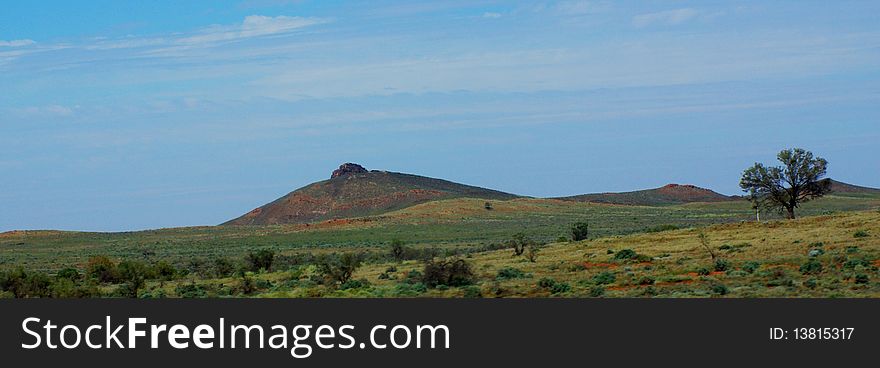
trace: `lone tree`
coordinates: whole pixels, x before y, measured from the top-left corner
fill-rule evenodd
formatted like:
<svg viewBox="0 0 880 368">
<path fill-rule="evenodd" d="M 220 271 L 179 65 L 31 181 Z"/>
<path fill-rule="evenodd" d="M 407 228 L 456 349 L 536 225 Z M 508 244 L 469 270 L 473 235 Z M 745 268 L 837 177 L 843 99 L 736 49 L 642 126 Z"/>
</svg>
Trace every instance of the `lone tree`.
<svg viewBox="0 0 880 368">
<path fill-rule="evenodd" d="M 748 192 L 750 200 L 758 207 L 786 212 L 789 219 L 795 219 L 795 210 L 799 205 L 812 199 L 821 197 L 831 191 L 831 180 L 823 179 L 827 170 L 827 161 L 820 157 L 814 157 L 813 153 L 799 148 L 780 151 L 777 157 L 783 166 L 767 167 L 759 163 L 744 171 L 740 184 L 743 191 Z"/>
</svg>

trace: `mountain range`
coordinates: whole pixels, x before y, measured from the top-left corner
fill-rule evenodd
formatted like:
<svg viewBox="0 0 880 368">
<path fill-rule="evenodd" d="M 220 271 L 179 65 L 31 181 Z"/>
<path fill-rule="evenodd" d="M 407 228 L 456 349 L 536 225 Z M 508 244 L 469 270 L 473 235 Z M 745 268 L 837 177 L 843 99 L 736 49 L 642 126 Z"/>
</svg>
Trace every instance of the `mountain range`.
<svg viewBox="0 0 880 368">
<path fill-rule="evenodd" d="M 366 169 L 359 164 L 345 163 L 332 173 L 330 179 L 317 182 L 295 190 L 222 225 L 251 225 L 302 224 L 327 220 L 377 215 L 431 201 L 458 198 L 472 198 L 490 200 L 506 200 L 524 197 L 514 194 L 433 178 L 410 174 Z M 670 184 L 659 188 L 619 193 L 598 193 L 552 198 L 556 200 L 634 206 L 665 206 L 699 202 L 721 202 L 743 200 L 737 196 L 727 196 L 708 189 L 692 185 Z M 832 193 L 845 195 L 880 194 L 880 189 L 868 188 L 832 180 Z"/>
</svg>

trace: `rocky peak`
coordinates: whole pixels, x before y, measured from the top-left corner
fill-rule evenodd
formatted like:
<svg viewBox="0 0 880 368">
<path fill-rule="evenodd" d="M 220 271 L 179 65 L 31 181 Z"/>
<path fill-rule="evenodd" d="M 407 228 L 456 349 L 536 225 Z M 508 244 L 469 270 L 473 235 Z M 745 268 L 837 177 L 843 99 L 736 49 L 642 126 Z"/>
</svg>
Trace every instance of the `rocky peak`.
<svg viewBox="0 0 880 368">
<path fill-rule="evenodd" d="M 352 163 L 345 163 L 340 165 L 338 169 L 333 171 L 331 175 L 331 179 L 350 174 L 364 173 L 368 172 L 364 167 L 358 164 Z"/>
</svg>

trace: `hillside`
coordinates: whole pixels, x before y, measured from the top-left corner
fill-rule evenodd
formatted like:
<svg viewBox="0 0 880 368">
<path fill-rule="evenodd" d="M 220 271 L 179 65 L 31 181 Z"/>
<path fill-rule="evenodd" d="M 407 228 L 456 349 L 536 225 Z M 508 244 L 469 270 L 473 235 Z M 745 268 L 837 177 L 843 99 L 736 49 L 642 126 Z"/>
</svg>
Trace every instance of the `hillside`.
<svg viewBox="0 0 880 368">
<path fill-rule="evenodd" d="M 434 200 L 466 197 L 471 198 L 498 200 L 514 199 L 516 195 L 488 189 L 460 184 L 444 180 L 408 174 L 383 171 L 368 171 L 358 164 L 345 163 L 333 173 L 330 179 L 314 183 L 296 190 L 272 202 L 257 208 L 242 216 L 227 222 L 222 225 L 250 225 L 299 224 L 331 219 L 348 218 L 379 214 Z"/>
<path fill-rule="evenodd" d="M 657 206 L 682 204 L 700 202 L 721 202 L 735 200 L 735 198 L 723 195 L 708 189 L 702 188 L 692 185 L 669 184 L 660 188 L 620 193 L 604 193 L 588 194 L 557 198 L 561 200 L 626 205 Z"/>
<path fill-rule="evenodd" d="M 880 195 L 880 189 L 866 187 L 854 185 L 830 179 L 832 184 L 831 186 L 832 194 L 863 194 Z"/>
</svg>

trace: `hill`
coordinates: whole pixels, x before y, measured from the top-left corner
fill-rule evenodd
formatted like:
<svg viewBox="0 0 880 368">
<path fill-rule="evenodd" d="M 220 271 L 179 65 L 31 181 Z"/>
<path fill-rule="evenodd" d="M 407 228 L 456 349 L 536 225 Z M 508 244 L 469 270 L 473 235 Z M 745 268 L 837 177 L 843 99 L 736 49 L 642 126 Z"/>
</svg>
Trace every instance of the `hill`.
<svg viewBox="0 0 880 368">
<path fill-rule="evenodd" d="M 408 174 L 375 170 L 368 171 L 358 164 L 346 163 L 332 173 L 331 178 L 305 186 L 237 218 L 227 222 L 222 225 L 251 225 L 298 224 L 340 218 L 349 218 L 379 214 L 408 207 L 417 204 L 440 199 L 467 198 L 502 200 L 517 198 L 516 195 L 478 187 L 460 184 L 444 180 Z"/>
<path fill-rule="evenodd" d="M 588 194 L 556 198 L 561 200 L 572 201 L 627 205 L 653 206 L 672 205 L 700 202 L 722 202 L 735 200 L 735 198 L 723 195 L 708 189 L 702 188 L 692 185 L 670 184 L 659 188 L 621 193 L 602 193 Z"/>
<path fill-rule="evenodd" d="M 880 195 L 880 189 L 866 187 L 854 185 L 830 179 L 827 179 L 831 181 L 831 186 L 832 194 L 867 194 Z"/>
</svg>

